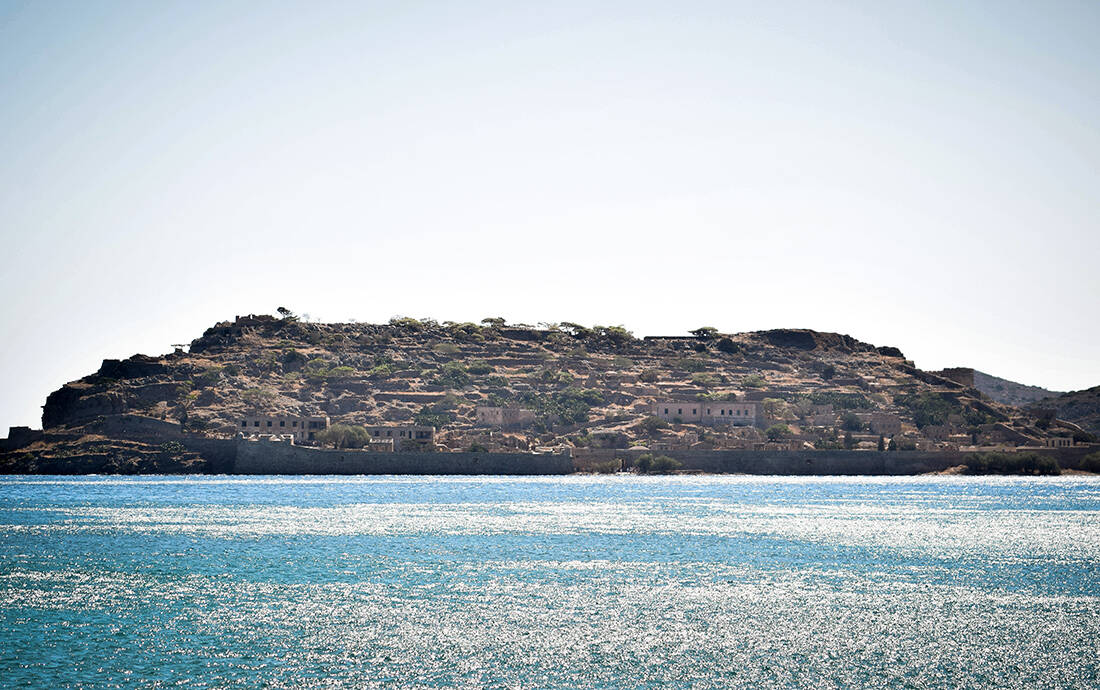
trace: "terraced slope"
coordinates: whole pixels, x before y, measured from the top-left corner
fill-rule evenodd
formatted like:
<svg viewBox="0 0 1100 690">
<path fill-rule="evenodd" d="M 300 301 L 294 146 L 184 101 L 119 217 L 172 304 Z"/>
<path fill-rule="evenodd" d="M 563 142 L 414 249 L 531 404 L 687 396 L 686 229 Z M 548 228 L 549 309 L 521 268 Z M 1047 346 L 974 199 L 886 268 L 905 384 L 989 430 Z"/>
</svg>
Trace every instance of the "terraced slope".
<svg viewBox="0 0 1100 690">
<path fill-rule="evenodd" d="M 106 361 L 98 372 L 51 393 L 44 407 L 43 424 L 50 433 L 89 434 L 101 441 L 119 431 L 102 431 L 102 421 L 122 414 L 180 424 L 187 433 L 230 438 L 246 414 L 330 415 L 334 423 L 357 425 L 416 423 L 436 425 L 441 449 L 464 449 L 477 442 L 522 449 L 554 445 L 623 447 L 660 441 L 721 448 L 763 439 L 762 429 L 715 429 L 656 424 L 650 413 L 656 400 L 758 400 L 768 419 L 760 426 L 786 425 L 785 437 L 821 447 L 834 447 L 854 413 L 894 413 L 904 423 L 900 437 L 920 438 L 927 430 L 940 440 L 954 431 L 990 441 L 1037 442 L 1057 429 L 1039 429 L 1036 415 L 990 400 L 977 390 L 914 367 L 896 347 L 876 347 L 845 335 L 793 329 L 731 334 L 702 329 L 695 335 L 638 339 L 622 328 L 563 324 L 539 328 L 508 325 L 496 319 L 478 325 L 397 319 L 388 324 L 318 324 L 267 316 L 250 316 L 217 324 L 191 343 L 188 352 Z M 484 404 L 521 406 L 537 411 L 534 427 L 520 432 L 488 434 L 475 426 L 475 406 Z M 820 418 L 831 407 L 836 423 Z"/>
</svg>

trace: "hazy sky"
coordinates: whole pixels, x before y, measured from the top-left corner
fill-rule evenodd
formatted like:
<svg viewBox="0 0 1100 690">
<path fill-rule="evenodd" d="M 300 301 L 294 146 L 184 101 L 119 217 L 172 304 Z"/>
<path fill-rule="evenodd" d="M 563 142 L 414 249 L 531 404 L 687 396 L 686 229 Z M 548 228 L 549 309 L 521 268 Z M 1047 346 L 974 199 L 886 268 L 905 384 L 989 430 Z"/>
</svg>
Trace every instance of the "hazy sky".
<svg viewBox="0 0 1100 690">
<path fill-rule="evenodd" d="M 1100 385 L 1097 255 L 1100 245 L 1100 3 L 1086 2 L 470 2 L 462 3 L 0 2 L 0 228 L 4 250 L 0 423 L 38 426 L 46 393 L 98 368 L 101 358 L 163 353 L 221 319 L 286 306 L 324 320 L 384 321 L 394 315 L 622 324 L 639 334 L 673 334 L 707 324 L 729 331 L 808 326 L 900 348 L 921 367 L 970 366 L 1025 383 L 1066 390 Z"/>
</svg>

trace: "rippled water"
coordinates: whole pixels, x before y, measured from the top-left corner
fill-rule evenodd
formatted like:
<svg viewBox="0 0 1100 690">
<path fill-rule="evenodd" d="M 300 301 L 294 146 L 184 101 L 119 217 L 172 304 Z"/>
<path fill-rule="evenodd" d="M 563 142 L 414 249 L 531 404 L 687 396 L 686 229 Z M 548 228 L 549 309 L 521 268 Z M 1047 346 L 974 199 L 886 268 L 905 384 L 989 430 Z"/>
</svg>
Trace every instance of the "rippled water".
<svg viewBox="0 0 1100 690">
<path fill-rule="evenodd" d="M 666 478 L 586 477 L 544 478 L 176 478 L 0 478 L 0 686 L 145 688 L 150 686 L 615 688 L 622 687 L 1099 687 L 1100 676 L 1100 481 L 1089 478 L 794 478 L 693 476 Z"/>
</svg>

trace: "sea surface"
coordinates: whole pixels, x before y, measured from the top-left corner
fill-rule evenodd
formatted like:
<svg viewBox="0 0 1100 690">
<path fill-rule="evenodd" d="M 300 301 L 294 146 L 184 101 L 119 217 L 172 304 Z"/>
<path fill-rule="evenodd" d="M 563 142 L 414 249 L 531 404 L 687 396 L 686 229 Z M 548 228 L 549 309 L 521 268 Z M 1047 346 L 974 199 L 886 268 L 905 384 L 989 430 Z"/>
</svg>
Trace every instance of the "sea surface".
<svg viewBox="0 0 1100 690">
<path fill-rule="evenodd" d="M 729 476 L 500 478 L 496 477 L 99 477 L 0 477 L 0 686 L 52 688 L 243 687 L 547 688 L 882 687 L 915 688 L 1100 688 L 1100 480 L 1093 478 L 790 478 Z"/>
</svg>

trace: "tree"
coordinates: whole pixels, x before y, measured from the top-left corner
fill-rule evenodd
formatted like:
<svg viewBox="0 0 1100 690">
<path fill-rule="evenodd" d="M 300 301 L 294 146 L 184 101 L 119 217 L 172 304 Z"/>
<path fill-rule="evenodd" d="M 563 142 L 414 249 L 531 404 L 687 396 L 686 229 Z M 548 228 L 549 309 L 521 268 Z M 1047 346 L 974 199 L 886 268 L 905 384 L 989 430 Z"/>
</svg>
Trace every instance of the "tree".
<svg viewBox="0 0 1100 690">
<path fill-rule="evenodd" d="M 891 451 L 897 451 L 898 449 L 898 445 L 896 441 L 892 438 L 889 442 L 888 446 L 888 450 Z"/>
<path fill-rule="evenodd" d="M 767 438 L 771 441 L 776 441 L 785 438 L 790 434 L 790 430 L 788 426 L 784 424 L 777 424 L 768 428 L 765 432 Z"/>
<path fill-rule="evenodd" d="M 762 402 L 762 406 L 766 416 L 774 419 L 779 418 L 786 412 L 787 406 L 786 402 L 784 400 L 776 398 L 765 398 Z"/>
<path fill-rule="evenodd" d="M 289 309 L 285 307 L 277 307 L 277 311 L 283 320 L 289 321 L 293 321 L 297 320 L 297 316 Z"/>
<path fill-rule="evenodd" d="M 846 432 L 844 437 L 843 442 L 845 449 L 850 450 L 855 447 L 856 443 L 850 431 Z"/>
<path fill-rule="evenodd" d="M 689 331 L 689 333 L 699 339 L 708 340 L 715 338 L 718 334 L 717 328 L 706 326 Z"/>
<path fill-rule="evenodd" d="M 849 431 L 862 431 L 864 427 L 862 420 L 853 412 L 849 412 L 843 416 L 841 424 L 842 429 Z"/>
<path fill-rule="evenodd" d="M 370 435 L 364 427 L 355 425 L 338 424 L 316 433 L 316 440 L 323 445 L 329 445 L 337 449 L 359 449 L 369 445 Z"/>
<path fill-rule="evenodd" d="M 642 430 L 651 435 L 655 434 L 659 430 L 669 427 L 668 423 L 655 416 L 649 416 L 638 422 L 638 427 Z"/>
<path fill-rule="evenodd" d="M 877 448 L 878 451 L 883 451 L 886 449 L 884 436 L 880 434 L 878 441 Z"/>
</svg>

